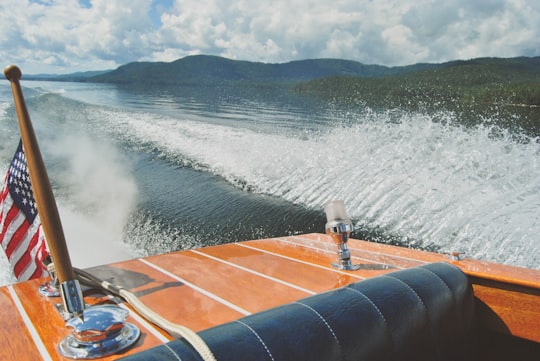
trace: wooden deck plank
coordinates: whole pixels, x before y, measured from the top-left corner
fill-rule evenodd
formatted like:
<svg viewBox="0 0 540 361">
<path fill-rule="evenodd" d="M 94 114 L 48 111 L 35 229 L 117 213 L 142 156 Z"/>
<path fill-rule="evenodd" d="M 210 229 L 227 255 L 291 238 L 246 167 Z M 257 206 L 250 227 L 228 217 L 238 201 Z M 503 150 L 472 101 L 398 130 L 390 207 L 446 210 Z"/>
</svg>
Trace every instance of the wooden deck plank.
<svg viewBox="0 0 540 361">
<path fill-rule="evenodd" d="M 55 305 L 62 302 L 58 297 L 47 298 L 40 295 L 38 289 L 41 282 L 37 280 L 20 283 L 12 286 L 20 299 L 31 322 L 42 339 L 48 354 L 55 360 L 70 360 L 58 354 L 58 345 L 70 332 L 66 327 L 64 322 L 56 308 Z M 135 324 L 140 328 L 143 334 L 137 343 L 129 350 L 125 354 L 130 354 L 164 343 L 151 334 L 145 331 L 145 327 L 132 317 L 128 317 L 128 322 Z M 100 294 L 96 297 L 85 293 L 85 302 L 90 305 L 103 304 L 109 304 L 113 302 L 109 298 Z M 119 355 L 114 355 L 109 357 L 101 358 L 101 360 L 111 360 L 116 359 Z M 37 298 L 40 302 L 35 302 Z"/>
<path fill-rule="evenodd" d="M 247 241 L 246 245 L 291 258 L 300 257 L 302 260 L 333 270 L 330 264 L 337 261 L 336 245 L 324 242 L 309 240 L 297 237 L 281 238 L 266 240 Z M 413 267 L 423 264 L 423 262 L 407 259 L 403 259 L 376 253 L 368 253 L 351 249 L 351 261 L 362 266 L 360 270 L 352 272 L 346 271 L 350 276 L 362 279 L 370 277 L 397 269 Z"/>
<path fill-rule="evenodd" d="M 468 276 L 477 278 L 488 279 L 494 281 L 534 288 L 540 290 L 540 270 L 531 269 L 507 265 L 493 263 L 469 259 L 465 259 L 458 262 L 451 262 L 461 268 Z"/>
<path fill-rule="evenodd" d="M 113 283 L 123 286 L 135 294 L 144 304 L 172 322 L 180 324 L 190 328 L 196 332 L 216 325 L 238 319 L 242 314 L 195 290 L 138 260 L 133 260 L 113 264 L 106 267 L 95 268 L 92 273 L 106 278 Z"/>
<path fill-rule="evenodd" d="M 329 269 L 325 269 L 304 263 L 300 263 L 293 260 L 262 252 L 252 248 L 243 247 L 237 244 L 230 244 L 217 247 L 210 247 L 199 250 L 203 253 L 218 258 L 275 278 L 309 290 L 316 294 L 331 289 L 343 286 L 350 283 L 357 282 L 358 278 L 346 274 L 334 272 Z"/>
<path fill-rule="evenodd" d="M 1 287 L 0 292 L 0 348 L 3 360 L 15 360 L 23 358 L 29 360 L 38 360 L 42 358 L 41 354 L 32 339 L 32 337 L 15 305 L 14 301 L 11 297 L 7 287 Z"/>
<path fill-rule="evenodd" d="M 21 301 L 30 320 L 43 341 L 48 353 L 55 359 L 61 359 L 60 356 L 53 357 L 58 354 L 57 349 L 60 342 L 69 332 L 65 327 L 64 321 L 60 316 L 54 305 L 56 302 L 61 302 L 59 298 L 53 298 L 49 299 L 45 298 L 39 294 L 38 289 L 40 282 L 36 280 L 16 284 L 13 287 Z"/>
<path fill-rule="evenodd" d="M 211 293 L 251 313 L 257 312 L 286 303 L 309 296 L 309 293 L 303 292 L 297 289 L 283 285 L 209 258 L 191 251 L 188 251 L 146 258 L 150 262 L 161 267 Z M 233 284 L 226 280 L 234 280 Z"/>
<path fill-rule="evenodd" d="M 292 242 L 285 242 L 281 239 L 269 239 L 267 240 L 257 240 L 242 242 L 241 244 L 261 250 L 276 254 L 293 259 L 298 259 L 311 264 L 317 265 L 330 270 L 331 268 L 330 264 L 335 260 L 335 256 L 330 253 L 320 249 L 313 247 L 306 246 L 300 243 Z"/>
<path fill-rule="evenodd" d="M 336 247 L 328 236 L 323 234 L 309 234 L 243 242 L 199 249 L 175 252 L 101 266 L 89 269 L 90 273 L 131 290 L 149 307 L 169 320 L 198 331 L 240 318 L 246 314 L 257 312 L 347 284 L 402 268 L 414 267 L 429 262 L 448 262 L 460 267 L 471 279 L 476 296 L 483 308 L 479 309 L 482 327 L 501 333 L 506 333 L 540 342 L 540 311 L 539 307 L 540 287 L 540 271 L 496 264 L 468 259 L 454 261 L 445 255 L 351 239 L 349 245 L 354 262 L 362 265 L 363 269 L 354 272 L 337 270 L 329 265 L 336 260 Z M 35 280 L 11 286 L 23 305 L 30 321 L 36 328 L 53 360 L 64 360 L 56 350 L 58 343 L 69 333 L 54 305 L 60 302 L 59 298 L 44 299 L 37 291 L 40 281 Z M 20 316 L 14 310 L 13 300 L 6 286 L 0 289 L 0 316 L 1 348 L 17 355 L 24 350 L 31 356 L 19 359 L 40 359 L 40 353 Z M 140 327 L 142 336 L 135 346 L 123 355 L 132 354 L 164 342 L 172 337 L 131 313 L 128 320 Z M 111 303 L 110 297 L 87 291 L 84 298 L 88 304 Z M 19 337 L 15 340 L 5 336 L 15 332 Z M 113 360 L 119 356 L 115 355 L 102 360 Z"/>
<path fill-rule="evenodd" d="M 481 325 L 486 328 L 502 334 L 509 334 L 540 343 L 540 290 L 518 286 L 499 283 L 493 281 L 481 279 L 482 280 L 473 279 L 473 289 L 476 297 L 480 302 L 477 312 L 479 316 Z"/>
<path fill-rule="evenodd" d="M 366 262 L 385 263 L 393 266 L 397 268 L 408 268 L 431 262 L 438 262 L 447 258 L 444 255 L 401 247 L 359 240 L 351 237 L 347 244 L 353 258 L 357 258 L 357 263 Z M 318 248 L 324 249 L 330 252 L 336 253 L 337 247 L 328 235 L 322 234 L 307 234 L 282 239 L 298 242 L 302 242 Z"/>
<path fill-rule="evenodd" d="M 353 257 L 367 258 L 376 262 L 381 262 L 377 258 L 378 256 L 387 257 L 388 263 L 398 267 L 408 268 L 425 263 L 434 262 L 445 262 L 453 264 L 459 267 L 469 276 L 516 284 L 540 289 L 540 271 L 532 269 L 501 264 L 485 261 L 466 258 L 466 254 L 462 260 L 457 261 L 452 259 L 449 255 L 403 247 L 364 241 L 355 239 L 350 239 L 348 243 L 349 248 Z M 332 250 L 333 244 L 327 235 L 314 233 L 290 237 L 277 238 L 289 242 L 297 242 L 319 248 L 328 250 Z M 361 254 L 362 251 L 371 253 L 371 255 Z"/>
</svg>

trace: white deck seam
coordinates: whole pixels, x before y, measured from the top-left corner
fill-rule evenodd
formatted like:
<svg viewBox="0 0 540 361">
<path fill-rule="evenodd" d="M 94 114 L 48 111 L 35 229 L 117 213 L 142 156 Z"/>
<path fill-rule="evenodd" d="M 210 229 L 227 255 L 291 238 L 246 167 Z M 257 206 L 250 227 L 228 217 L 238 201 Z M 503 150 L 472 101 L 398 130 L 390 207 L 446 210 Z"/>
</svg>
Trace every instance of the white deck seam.
<svg viewBox="0 0 540 361">
<path fill-rule="evenodd" d="M 425 261 L 414 258 L 407 257 L 390 254 L 385 253 L 381 252 L 372 251 L 354 247 L 349 247 L 348 246 L 349 250 L 354 250 L 368 253 L 376 255 L 380 255 L 386 257 L 393 258 L 425 264 L 431 263 L 429 261 Z M 282 242 L 302 246 L 308 248 L 319 250 L 328 253 L 332 253 L 332 251 L 320 248 L 312 247 L 311 246 L 286 240 L 282 238 L 273 238 L 274 240 Z M 330 244 L 325 242 L 296 236 L 292 236 L 291 238 L 299 238 L 297 239 L 308 241 L 320 243 L 327 245 Z M 373 260 L 352 255 L 351 258 L 354 258 L 368 261 L 373 262 Z M 407 268 L 393 265 L 397 268 L 402 269 Z"/>
<path fill-rule="evenodd" d="M 429 263 L 429 261 L 425 261 L 414 258 L 402 256 L 392 255 L 382 252 L 378 251 L 366 250 L 361 248 L 355 247 L 350 244 L 347 245 L 349 249 L 373 254 L 377 254 L 389 257 L 397 258 L 416 262 L 425 263 Z M 317 240 L 309 238 L 302 237 L 299 235 L 295 235 L 297 236 L 292 236 L 287 238 L 296 238 L 300 240 L 320 243 L 328 245 L 332 244 L 321 240 Z M 385 246 L 392 246 L 387 244 L 381 243 L 376 243 Z M 284 238 L 274 238 L 277 240 L 284 240 Z M 421 249 L 417 251 L 423 252 Z M 361 241 L 360 239 L 356 241 Z M 404 246 L 400 248 L 405 248 Z M 400 246 L 394 246 L 399 247 Z M 293 243 L 295 242 L 290 242 Z M 373 243 L 375 242 L 370 242 Z"/>
<path fill-rule="evenodd" d="M 12 285 L 8 285 L 8 289 L 10 293 L 11 297 L 15 304 L 31 336 L 43 359 L 44 360 L 52 360 L 51 356 L 47 350 L 42 340 L 34 326 L 22 304 L 21 300 L 16 293 Z"/>
<path fill-rule="evenodd" d="M 165 343 L 170 341 L 168 338 L 158 331 L 158 328 L 141 316 L 135 311 L 126 306 L 125 302 L 119 302 L 119 300 L 112 296 L 109 296 L 111 300 L 124 309 L 128 311 L 130 316 L 135 319 L 142 325 L 151 333 L 157 338 L 161 341 Z M 173 337 L 175 335 L 170 335 Z"/>
<path fill-rule="evenodd" d="M 239 265 L 219 258 L 217 257 L 206 254 L 197 250 L 189 250 L 192 252 L 209 258 L 239 269 L 267 279 L 272 281 L 301 291 L 313 295 L 317 293 L 317 292 L 304 288 L 282 280 L 256 271 Z"/>
<path fill-rule="evenodd" d="M 329 271 L 349 276 L 363 280 L 367 278 L 365 277 L 359 276 L 352 273 L 344 272 L 334 268 L 322 266 L 314 263 L 312 263 L 291 257 L 286 256 L 278 253 L 273 252 L 263 249 L 252 246 L 242 243 L 233 243 L 236 245 L 240 246 L 265 253 L 283 258 L 293 261 L 297 262 Z"/>
<path fill-rule="evenodd" d="M 274 239 L 276 240 L 283 243 L 285 243 L 292 244 L 296 246 L 299 246 L 315 250 L 326 253 L 333 254 L 337 254 L 337 248 L 336 246 L 336 250 L 332 250 L 321 248 L 313 247 L 305 244 L 293 242 L 278 238 Z M 355 259 L 363 261 L 367 261 L 373 263 L 375 262 L 371 259 L 365 258 L 357 256 L 351 254 L 351 259 Z M 313 241 L 316 242 L 321 243 L 327 245 L 327 243 L 319 241 Z M 349 250 L 353 250 L 354 248 L 349 247 L 348 246 Z M 369 252 L 372 253 L 377 253 L 375 252 Z M 364 252 L 368 252 L 370 251 L 366 251 Z"/>
<path fill-rule="evenodd" d="M 204 289 L 176 275 L 166 270 L 161 267 L 156 265 L 145 259 L 139 258 L 138 260 L 166 275 L 207 296 L 213 299 L 218 302 L 223 304 L 245 315 L 249 315 L 252 313 L 216 295 L 211 292 Z"/>
</svg>

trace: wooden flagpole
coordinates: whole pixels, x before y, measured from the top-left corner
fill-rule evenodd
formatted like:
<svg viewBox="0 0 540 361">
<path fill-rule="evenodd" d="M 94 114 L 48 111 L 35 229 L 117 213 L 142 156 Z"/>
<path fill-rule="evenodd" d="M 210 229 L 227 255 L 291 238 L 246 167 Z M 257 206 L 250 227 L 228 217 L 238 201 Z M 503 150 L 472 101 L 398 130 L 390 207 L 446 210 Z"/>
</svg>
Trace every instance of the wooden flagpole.
<svg viewBox="0 0 540 361">
<path fill-rule="evenodd" d="M 24 99 L 21 86 L 19 82 L 22 75 L 21 71 L 17 66 L 11 65 L 4 69 L 4 75 L 10 81 L 19 125 L 30 177 L 38 212 L 51 256 L 55 265 L 57 278 L 60 284 L 70 283 L 76 281 L 57 207 L 44 163 L 39 148 L 36 137 Z M 67 301 L 76 305 L 66 305 L 66 310 L 72 313 L 80 313 L 78 300 Z M 68 292 L 72 294 L 75 290 L 68 286 Z"/>
</svg>

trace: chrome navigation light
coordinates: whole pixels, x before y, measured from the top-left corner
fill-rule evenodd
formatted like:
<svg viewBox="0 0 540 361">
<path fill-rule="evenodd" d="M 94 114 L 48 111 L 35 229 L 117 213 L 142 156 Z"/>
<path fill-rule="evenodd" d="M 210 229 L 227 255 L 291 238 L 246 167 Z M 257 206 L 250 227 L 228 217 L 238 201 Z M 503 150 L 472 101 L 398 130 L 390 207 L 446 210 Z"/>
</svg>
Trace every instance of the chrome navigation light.
<svg viewBox="0 0 540 361">
<path fill-rule="evenodd" d="M 350 252 L 347 246 L 347 242 L 350 234 L 353 230 L 353 224 L 346 212 L 344 201 L 340 200 L 333 200 L 325 205 L 325 209 L 327 220 L 325 228 L 327 233 L 338 247 L 338 262 L 332 263 L 332 266 L 338 269 L 347 270 L 356 270 L 360 269 L 360 265 L 352 264 Z"/>
</svg>

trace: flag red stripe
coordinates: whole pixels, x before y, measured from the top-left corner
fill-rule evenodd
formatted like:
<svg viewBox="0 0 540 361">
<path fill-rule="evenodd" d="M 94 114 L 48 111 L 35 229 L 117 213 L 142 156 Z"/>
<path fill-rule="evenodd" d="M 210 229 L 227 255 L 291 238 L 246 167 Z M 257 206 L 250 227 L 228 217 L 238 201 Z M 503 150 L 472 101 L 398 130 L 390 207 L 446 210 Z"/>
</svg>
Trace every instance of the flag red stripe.
<svg viewBox="0 0 540 361">
<path fill-rule="evenodd" d="M 45 240 L 42 236 L 41 229 L 36 233 L 38 236 L 38 246 L 34 257 L 37 268 L 30 278 L 30 279 L 44 277 L 48 275 L 47 271 L 43 264 L 44 259 L 48 254 L 46 247 Z"/>
<path fill-rule="evenodd" d="M 7 241 L 7 245 L 4 241 L 4 248 L 8 258 L 12 258 L 11 257 L 15 251 L 19 248 L 26 236 L 30 227 L 30 225 L 26 219 L 24 220 L 13 234 Z M 15 220 L 21 214 L 16 207 L 12 207 L 8 213 L 6 221 L 8 227 L 12 227 Z"/>
<path fill-rule="evenodd" d="M 45 276 L 47 273 L 42 261 L 48 254 L 42 233 L 39 218 L 31 216 L 36 210 L 33 205 L 26 203 L 33 200 L 24 158 L 22 147 L 21 142 L 7 173 L 2 187 L 0 191 L 0 244 L 4 250 L 18 280 L 30 279 Z M 29 193 L 11 194 L 10 189 L 12 181 L 25 189 L 29 190 Z M 10 171 L 15 172 L 10 175 Z"/>
<path fill-rule="evenodd" d="M 4 222 L 1 230 L 0 231 L 0 243 L 5 250 L 10 241 L 11 237 L 4 239 L 8 233 L 10 226 L 13 221 L 13 219 L 17 217 L 18 210 L 12 202 L 11 208 L 5 213 L 5 207 L 9 205 L 8 199 L 4 199 L 3 205 L 3 209 L 0 213 Z"/>
<path fill-rule="evenodd" d="M 30 279 L 45 277 L 49 274 L 43 266 L 43 261 L 47 253 L 44 239 L 43 239 L 40 244 L 35 257 L 35 263 L 36 261 L 37 268 L 34 273 L 30 276 Z M 39 235 L 40 231 L 36 233 Z"/>
<path fill-rule="evenodd" d="M 38 267 L 32 274 L 29 278 L 30 279 L 32 279 L 44 277 L 48 275 L 43 269 Z"/>
<path fill-rule="evenodd" d="M 6 198 L 9 191 L 8 190 L 7 186 L 5 186 L 2 188 L 2 192 L 0 194 L 0 206 L 1 206 L 3 202 Z M 7 182 L 7 179 L 6 180 Z"/>
<path fill-rule="evenodd" d="M 28 244 L 27 250 L 17 261 L 14 267 L 14 271 L 16 275 L 19 275 L 30 266 L 32 265 L 32 263 L 36 264 L 37 259 L 33 260 L 30 253 L 35 248 L 39 238 L 39 232 L 36 232 L 30 241 L 29 246 Z"/>
</svg>

